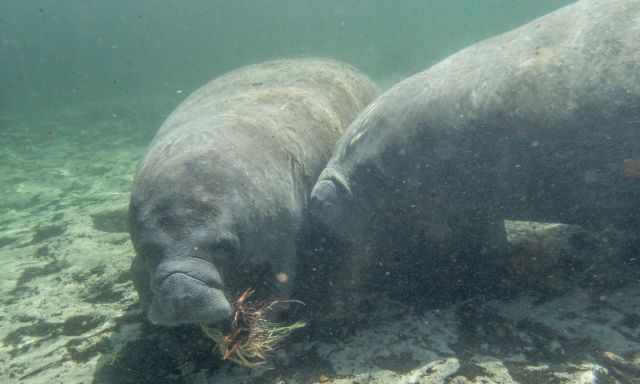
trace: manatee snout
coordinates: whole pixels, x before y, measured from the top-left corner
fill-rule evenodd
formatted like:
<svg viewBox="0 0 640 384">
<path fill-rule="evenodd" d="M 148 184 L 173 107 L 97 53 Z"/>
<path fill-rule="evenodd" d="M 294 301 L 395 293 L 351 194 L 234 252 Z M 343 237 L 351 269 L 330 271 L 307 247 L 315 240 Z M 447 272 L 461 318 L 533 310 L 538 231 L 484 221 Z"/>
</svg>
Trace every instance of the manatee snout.
<svg viewBox="0 0 640 384">
<path fill-rule="evenodd" d="M 213 324 L 222 322 L 230 318 L 232 312 L 231 305 L 225 296 L 221 277 L 216 267 L 208 261 L 195 258 L 190 258 L 182 260 L 171 260 L 159 264 L 151 279 L 151 289 L 153 296 L 148 315 L 150 320 L 155 324 L 171 326 L 180 324 L 197 323 Z"/>
<path fill-rule="evenodd" d="M 337 221 L 340 216 L 341 212 L 339 201 L 338 190 L 336 184 L 333 180 L 326 179 L 324 180 L 320 180 L 314 187 L 311 193 L 310 202 L 310 210 L 312 217 L 328 227 L 332 227 Z"/>
</svg>

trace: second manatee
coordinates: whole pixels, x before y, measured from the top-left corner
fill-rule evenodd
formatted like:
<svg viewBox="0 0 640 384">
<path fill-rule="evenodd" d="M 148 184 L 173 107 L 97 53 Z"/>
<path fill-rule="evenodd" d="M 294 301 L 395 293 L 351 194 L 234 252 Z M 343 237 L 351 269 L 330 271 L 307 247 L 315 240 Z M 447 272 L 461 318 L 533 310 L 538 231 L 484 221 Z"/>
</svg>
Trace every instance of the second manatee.
<svg viewBox="0 0 640 384">
<path fill-rule="evenodd" d="M 624 163 L 640 158 L 640 0 L 582 0 L 509 32 L 472 45 L 428 69 L 401 82 L 382 94 L 353 122 L 334 150 L 334 154 L 312 191 L 312 212 L 331 229 L 349 238 L 364 238 L 377 257 L 365 257 L 363 261 L 388 266 L 388 258 L 402 249 L 413 249 L 430 262 L 431 277 L 456 282 L 455 274 L 447 274 L 442 266 L 448 261 L 454 268 L 473 269 L 505 251 L 504 219 L 562 222 L 590 226 L 637 226 L 640 222 L 640 192 L 637 179 L 624 177 Z M 472 255 L 462 261 L 460 254 Z"/>
</svg>

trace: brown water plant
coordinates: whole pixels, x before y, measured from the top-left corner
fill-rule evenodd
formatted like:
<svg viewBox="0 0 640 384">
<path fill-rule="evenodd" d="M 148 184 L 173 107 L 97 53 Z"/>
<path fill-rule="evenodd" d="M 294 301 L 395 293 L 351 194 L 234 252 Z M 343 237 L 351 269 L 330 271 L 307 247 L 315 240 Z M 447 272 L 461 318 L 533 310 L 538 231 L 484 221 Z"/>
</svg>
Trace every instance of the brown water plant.
<svg viewBox="0 0 640 384">
<path fill-rule="evenodd" d="M 224 334 L 221 330 L 204 325 L 201 326 L 206 335 L 214 341 L 223 360 L 229 360 L 246 367 L 253 368 L 266 362 L 269 352 L 273 351 L 280 342 L 295 330 L 304 327 L 305 323 L 300 321 L 289 325 L 274 322 L 267 319 L 269 313 L 278 305 L 290 303 L 304 304 L 296 300 L 276 300 L 269 302 L 252 302 L 248 299 L 254 294 L 254 289 L 247 289 L 233 302 L 233 316 L 229 333 Z"/>
</svg>

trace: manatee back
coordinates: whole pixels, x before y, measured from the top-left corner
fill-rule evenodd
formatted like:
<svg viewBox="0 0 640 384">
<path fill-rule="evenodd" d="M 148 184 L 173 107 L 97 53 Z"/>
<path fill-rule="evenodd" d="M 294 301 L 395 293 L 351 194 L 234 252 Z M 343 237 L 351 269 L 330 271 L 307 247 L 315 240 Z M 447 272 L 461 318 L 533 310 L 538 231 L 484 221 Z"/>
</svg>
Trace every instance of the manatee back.
<svg viewBox="0 0 640 384">
<path fill-rule="evenodd" d="M 327 59 L 303 58 L 301 59 L 279 60 L 243 67 L 213 80 L 194 92 L 173 111 L 159 129 L 141 166 L 140 174 L 162 173 L 174 158 L 199 151 L 208 151 L 227 167 L 243 169 L 262 169 L 264 175 L 282 170 L 290 171 L 288 163 L 293 161 L 311 182 L 315 181 L 319 172 L 328 160 L 334 144 L 361 110 L 378 95 L 379 91 L 376 85 L 362 73 L 347 64 Z"/>
</svg>

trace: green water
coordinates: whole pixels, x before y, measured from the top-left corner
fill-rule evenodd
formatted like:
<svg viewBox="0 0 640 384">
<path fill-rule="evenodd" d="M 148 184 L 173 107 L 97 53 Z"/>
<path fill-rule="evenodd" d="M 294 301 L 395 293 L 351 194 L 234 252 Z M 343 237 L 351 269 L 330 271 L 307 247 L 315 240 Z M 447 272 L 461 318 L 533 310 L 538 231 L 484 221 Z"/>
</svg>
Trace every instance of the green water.
<svg viewBox="0 0 640 384">
<path fill-rule="evenodd" d="M 638 288 L 561 297 L 547 306 L 545 295 L 475 307 L 473 301 L 422 313 L 410 306 L 383 302 L 386 312 L 381 319 L 358 318 L 350 323 L 328 321 L 309 332 L 318 338 L 293 337 L 290 359 L 259 375 L 220 362 L 209 340 L 193 329 L 155 327 L 144 321 L 128 271 L 133 253 L 125 217 L 134 171 L 156 129 L 179 102 L 207 80 L 239 66 L 275 58 L 295 56 L 328 56 L 353 64 L 385 88 L 475 42 L 513 28 L 567 4 L 567 0 L 353 0 L 349 1 L 273 0 L 124 1 L 120 0 L 0 0 L 0 259 L 0 383 L 341 383 L 371 382 L 394 383 L 531 383 L 562 382 L 560 378 L 538 370 L 551 359 L 569 364 L 553 366 L 563 373 L 592 372 L 593 381 L 585 374 L 581 383 L 596 383 L 601 372 L 583 364 L 585 354 L 602 352 L 597 345 L 622 345 L 627 356 L 640 347 Z M 515 242 L 544 234 L 540 252 L 569 253 L 561 241 L 577 230 L 556 225 L 515 222 L 509 226 Z M 606 257 L 636 250 L 638 244 L 614 230 L 592 237 L 570 238 Z M 565 287 L 552 273 L 533 277 L 522 284 L 562 291 Z M 460 380 L 430 374 L 449 370 L 459 373 Z M 635 278 L 632 271 L 620 271 L 621 282 Z M 512 320 L 526 313 L 536 320 Z M 480 378 L 493 371 L 492 382 Z M 613 375 L 598 382 L 615 383 Z M 555 329 L 543 321 L 553 318 Z"/>
<path fill-rule="evenodd" d="M 512 28 L 570 2 L 565 0 L 456 0 L 452 1 L 432 0 L 390 1 L 232 0 L 156 1 L 90 0 L 44 1 L 2 0 L 0 8 L 0 114 L 26 113 L 44 108 L 66 107 L 86 101 L 171 96 L 177 91 L 188 92 L 212 77 L 238 66 L 281 56 L 302 55 L 329 56 L 351 62 L 384 85 L 423 69 L 449 54 L 480 39 Z"/>
</svg>

